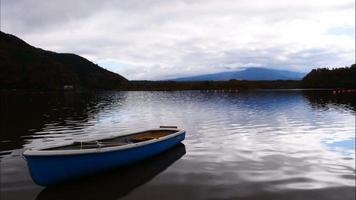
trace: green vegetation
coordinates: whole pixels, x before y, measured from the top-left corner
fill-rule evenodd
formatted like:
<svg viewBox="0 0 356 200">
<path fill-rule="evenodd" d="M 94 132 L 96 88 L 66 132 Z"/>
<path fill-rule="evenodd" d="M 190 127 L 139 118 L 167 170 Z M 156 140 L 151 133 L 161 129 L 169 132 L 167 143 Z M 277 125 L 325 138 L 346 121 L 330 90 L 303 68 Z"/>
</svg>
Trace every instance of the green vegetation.
<svg viewBox="0 0 356 200">
<path fill-rule="evenodd" d="M 116 89 L 124 87 L 129 83 L 124 77 L 106 70 L 82 57 L 74 54 L 63 54 L 47 51 L 33 47 L 20 39 L 12 35 L 0 32 L 0 89 L 29 89 L 52 90 L 75 89 Z"/>
<path fill-rule="evenodd" d="M 350 66 L 352 67 L 347 67 L 331 69 L 332 70 L 325 68 L 314 69 L 304 77 L 301 83 L 302 88 L 352 88 L 356 88 L 356 65 L 354 64 Z"/>
</svg>

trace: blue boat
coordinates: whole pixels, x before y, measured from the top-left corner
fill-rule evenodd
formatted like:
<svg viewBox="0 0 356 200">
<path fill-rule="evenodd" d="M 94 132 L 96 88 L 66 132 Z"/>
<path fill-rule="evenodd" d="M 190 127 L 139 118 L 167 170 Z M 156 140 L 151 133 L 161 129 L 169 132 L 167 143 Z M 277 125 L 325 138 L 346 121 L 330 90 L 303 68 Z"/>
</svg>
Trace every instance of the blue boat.
<svg viewBox="0 0 356 200">
<path fill-rule="evenodd" d="M 48 186 L 71 180 L 76 178 L 93 174 L 132 164 L 156 155 L 178 144 L 185 139 L 185 131 L 176 127 L 162 126 L 158 129 L 154 129 L 120 136 L 111 136 L 94 140 L 82 141 L 73 141 L 45 147 L 29 149 L 23 153 L 28 165 L 32 178 L 37 185 Z"/>
</svg>

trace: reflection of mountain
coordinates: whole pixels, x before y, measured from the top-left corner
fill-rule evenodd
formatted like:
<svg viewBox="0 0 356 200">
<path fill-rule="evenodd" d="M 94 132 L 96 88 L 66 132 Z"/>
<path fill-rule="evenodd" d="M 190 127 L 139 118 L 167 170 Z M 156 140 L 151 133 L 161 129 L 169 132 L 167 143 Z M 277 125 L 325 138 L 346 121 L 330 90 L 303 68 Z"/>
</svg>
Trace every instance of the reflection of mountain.
<svg viewBox="0 0 356 200">
<path fill-rule="evenodd" d="M 0 141 L 11 141 L 7 142 L 1 143 L 0 147 L 0 151 L 22 148 L 24 141 L 24 136 L 33 135 L 42 131 L 48 125 L 59 128 L 65 128 L 73 131 L 81 129 L 85 126 L 90 126 L 90 121 L 93 120 L 100 111 L 108 107 L 114 102 L 121 102 L 126 97 L 124 93 L 116 93 L 107 92 L 99 93 L 95 92 L 77 93 L 73 92 L 61 93 L 13 93 L 1 93 L 0 96 Z"/>
<path fill-rule="evenodd" d="M 352 109 L 350 110 L 356 111 L 356 100 L 355 102 L 356 97 L 356 93 L 346 93 L 348 92 L 343 93 L 339 93 L 333 94 L 333 91 L 329 90 L 323 91 L 316 91 L 318 90 L 311 91 L 307 90 L 302 92 L 305 98 L 309 101 L 312 106 L 322 108 L 327 108 L 328 106 L 335 105 L 341 108 L 348 109 Z"/>
<path fill-rule="evenodd" d="M 49 199 L 54 200 L 62 200 L 64 199 L 69 200 L 71 199 L 76 200 L 84 198 L 87 200 L 94 199 L 92 200 L 102 199 L 104 200 L 117 199 L 126 195 L 134 189 L 144 184 L 165 170 L 171 165 L 185 154 L 185 145 L 181 143 L 165 152 L 148 160 L 139 163 L 135 165 L 113 171 L 103 174 L 83 179 L 44 189 L 37 197 L 37 200 L 45 200 Z"/>
</svg>

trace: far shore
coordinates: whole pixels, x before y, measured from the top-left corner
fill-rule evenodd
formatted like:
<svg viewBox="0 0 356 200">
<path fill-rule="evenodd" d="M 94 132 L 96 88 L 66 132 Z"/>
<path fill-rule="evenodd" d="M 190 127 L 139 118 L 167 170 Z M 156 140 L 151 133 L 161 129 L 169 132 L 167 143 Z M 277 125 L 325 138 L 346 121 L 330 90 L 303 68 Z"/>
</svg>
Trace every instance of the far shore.
<svg viewBox="0 0 356 200">
<path fill-rule="evenodd" d="M 302 87 L 301 81 L 297 80 L 284 80 L 262 81 L 249 81 L 241 80 L 219 81 L 187 81 L 183 82 L 173 81 L 148 81 L 144 80 L 142 81 L 136 80 L 134 81 L 130 81 L 126 84 L 125 84 L 116 88 L 110 89 L 107 91 L 177 91 L 198 90 L 221 91 L 245 91 L 268 90 L 304 90 L 302 91 L 311 90 L 315 90 L 313 91 L 322 90 L 326 91 L 328 90 L 334 93 L 356 93 L 356 88 L 305 88 Z M 42 88 L 10 88 L 0 89 L 0 92 L 77 92 L 100 91 L 104 91 L 108 89 L 92 88 L 90 89 L 86 88 L 73 86 L 69 88 L 46 89 Z"/>
</svg>

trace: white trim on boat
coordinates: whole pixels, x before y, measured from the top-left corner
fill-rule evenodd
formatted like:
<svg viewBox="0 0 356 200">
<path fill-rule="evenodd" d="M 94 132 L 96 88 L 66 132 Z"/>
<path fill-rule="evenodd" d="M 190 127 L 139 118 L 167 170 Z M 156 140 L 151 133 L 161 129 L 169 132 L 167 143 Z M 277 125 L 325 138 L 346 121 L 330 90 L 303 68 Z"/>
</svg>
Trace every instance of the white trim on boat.
<svg viewBox="0 0 356 200">
<path fill-rule="evenodd" d="M 149 131 L 161 131 L 159 130 L 168 131 L 178 131 L 176 132 L 159 138 L 141 142 L 137 143 L 133 143 L 121 146 L 107 147 L 101 147 L 90 149 L 67 150 L 45 150 L 43 149 L 53 148 L 71 145 L 79 141 L 64 142 L 56 145 L 44 146 L 46 147 L 28 149 L 22 154 L 25 156 L 43 156 L 66 155 L 88 154 L 93 153 L 101 153 L 113 151 L 124 150 L 138 147 L 158 142 L 177 136 L 186 132 L 182 129 L 170 128 L 160 128 L 158 129 L 154 129 L 121 135 L 117 136 L 113 135 L 109 135 L 108 137 L 102 137 L 85 141 L 86 142 L 101 140 L 106 139 L 110 139 L 118 137 L 122 137 Z M 84 142 L 83 140 L 78 142 Z"/>
</svg>

